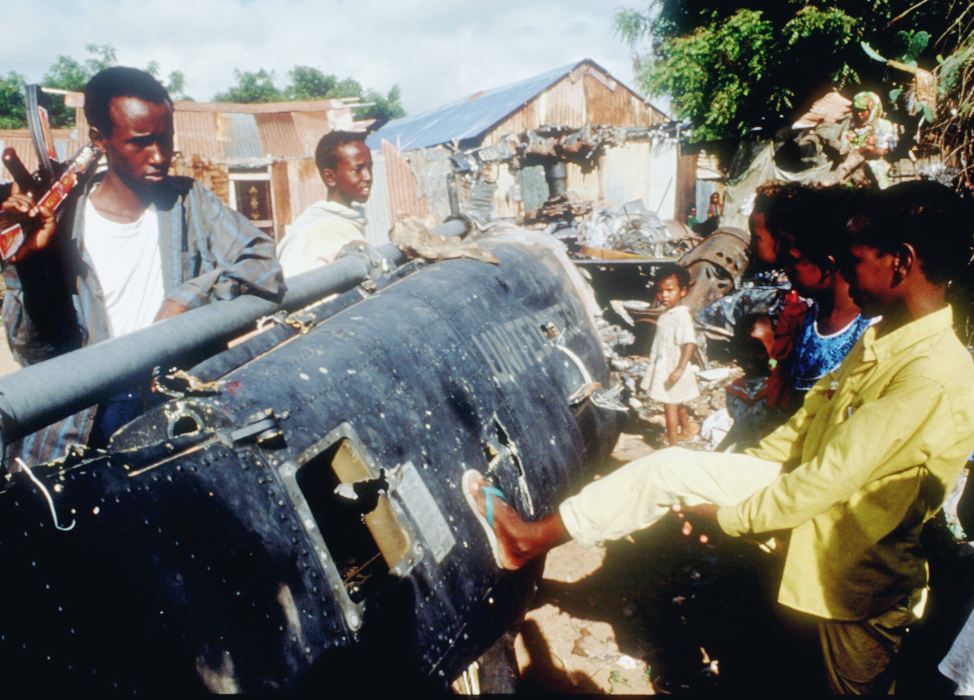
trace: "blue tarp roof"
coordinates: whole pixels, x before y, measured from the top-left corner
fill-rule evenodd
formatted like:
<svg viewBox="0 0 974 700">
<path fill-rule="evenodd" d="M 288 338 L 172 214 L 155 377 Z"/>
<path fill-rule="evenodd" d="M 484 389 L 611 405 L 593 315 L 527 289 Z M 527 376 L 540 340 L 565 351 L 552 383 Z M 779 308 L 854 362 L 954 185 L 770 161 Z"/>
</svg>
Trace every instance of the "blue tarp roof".
<svg viewBox="0 0 974 700">
<path fill-rule="evenodd" d="M 479 137 L 514 112 L 583 63 L 595 64 L 586 59 L 524 80 L 516 83 L 473 95 L 424 113 L 391 121 L 371 135 L 366 142 L 371 149 L 380 151 L 383 138 L 403 150 L 424 148 L 446 143 Z"/>
</svg>

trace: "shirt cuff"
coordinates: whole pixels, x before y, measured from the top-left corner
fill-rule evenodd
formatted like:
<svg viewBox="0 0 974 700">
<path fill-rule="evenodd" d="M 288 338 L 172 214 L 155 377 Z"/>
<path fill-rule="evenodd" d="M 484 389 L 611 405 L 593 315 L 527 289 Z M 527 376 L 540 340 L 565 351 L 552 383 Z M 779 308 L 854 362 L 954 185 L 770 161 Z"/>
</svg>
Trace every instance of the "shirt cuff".
<svg viewBox="0 0 974 700">
<path fill-rule="evenodd" d="M 207 303 L 207 298 L 203 295 L 196 288 L 186 285 L 182 285 L 166 298 L 179 303 L 188 309 L 193 309 L 201 306 Z"/>
<path fill-rule="evenodd" d="M 723 531 L 728 535 L 735 537 L 739 537 L 746 533 L 747 529 L 744 523 L 738 514 L 738 505 L 721 507 L 717 511 L 717 521 Z"/>
</svg>

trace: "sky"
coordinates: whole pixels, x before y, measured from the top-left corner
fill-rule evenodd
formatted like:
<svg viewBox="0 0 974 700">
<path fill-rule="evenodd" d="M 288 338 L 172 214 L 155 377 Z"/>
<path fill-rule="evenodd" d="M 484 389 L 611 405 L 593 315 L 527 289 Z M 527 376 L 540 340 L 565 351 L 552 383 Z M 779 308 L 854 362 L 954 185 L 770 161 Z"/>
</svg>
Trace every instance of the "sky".
<svg viewBox="0 0 974 700">
<path fill-rule="evenodd" d="M 142 68 L 156 60 L 163 76 L 176 69 L 185 73 L 187 94 L 202 102 L 235 83 L 234 71 L 274 70 L 279 89 L 289 84 L 288 71 L 296 65 L 310 65 L 341 78 L 350 77 L 385 94 L 396 83 L 402 90 L 402 104 L 409 114 L 418 114 L 483 90 L 511 83 L 590 57 L 622 82 L 635 89 L 630 50 L 613 32 L 613 17 L 624 6 L 642 7 L 646 0 L 608 4 L 599 0 L 205 0 L 0 0 L 5 29 L 0 48 L 0 75 L 13 70 L 38 83 L 60 54 L 82 61 L 89 57 L 85 45 L 113 45 L 119 63 Z M 11 30 L 13 19 L 20 28 Z"/>
</svg>

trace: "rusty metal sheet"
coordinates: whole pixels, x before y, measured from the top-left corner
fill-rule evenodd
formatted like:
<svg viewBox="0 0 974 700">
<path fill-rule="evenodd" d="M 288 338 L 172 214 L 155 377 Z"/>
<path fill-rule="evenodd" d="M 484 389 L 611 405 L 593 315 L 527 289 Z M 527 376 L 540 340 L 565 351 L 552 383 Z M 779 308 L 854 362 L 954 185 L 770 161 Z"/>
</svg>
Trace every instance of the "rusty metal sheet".
<svg viewBox="0 0 974 700">
<path fill-rule="evenodd" d="M 424 216 L 430 213 L 427 201 L 419 198 L 416 179 L 407 161 L 394 145 L 384 140 L 381 149 L 385 159 L 390 209 L 394 220 L 406 216 Z"/>
<path fill-rule="evenodd" d="M 262 148 L 254 114 L 227 113 L 218 113 L 217 118 L 217 125 L 222 157 L 227 160 L 244 160 L 261 158 L 265 155 Z"/>
<path fill-rule="evenodd" d="M 254 115 L 262 152 L 278 158 L 305 157 L 314 153 L 308 154 L 295 128 L 293 117 L 291 112 L 279 112 L 277 113 L 263 113 Z"/>
<path fill-rule="evenodd" d="M 329 112 L 292 112 L 291 114 L 296 136 L 302 144 L 304 151 L 304 156 L 313 158 L 318 143 L 322 136 L 339 127 L 329 119 Z"/>
<path fill-rule="evenodd" d="M 606 150 L 602 165 L 605 181 L 605 201 L 617 201 L 623 204 L 640 198 L 648 209 L 655 212 L 662 219 L 675 218 L 674 209 L 676 194 L 677 144 L 665 141 L 654 142 L 650 141 L 629 142 L 621 147 L 611 147 Z"/>
<path fill-rule="evenodd" d="M 837 92 L 832 91 L 818 100 L 812 105 L 811 109 L 794 123 L 793 128 L 800 129 L 813 127 L 823 122 L 838 123 L 851 112 L 851 101 Z"/>
<path fill-rule="evenodd" d="M 215 115 L 211 113 L 185 112 L 174 112 L 175 142 L 176 150 L 189 155 L 197 155 L 210 159 L 220 159 L 222 154 Z"/>
<path fill-rule="evenodd" d="M 372 135 L 368 141 L 370 148 L 378 151 L 384 139 L 404 150 L 428 147 L 448 143 L 455 139 L 460 141 L 479 137 L 532 100 L 545 89 L 563 77 L 580 64 L 574 63 L 512 84 L 475 94 L 444 106 L 421 114 L 391 121 Z"/>
<path fill-rule="evenodd" d="M 366 219 L 366 240 L 373 245 L 380 245 L 389 241 L 389 232 L 392 227 L 393 221 L 389 197 L 389 190 L 385 156 L 380 152 L 375 152 L 373 156 L 372 187 L 369 198 L 365 205 Z"/>
</svg>

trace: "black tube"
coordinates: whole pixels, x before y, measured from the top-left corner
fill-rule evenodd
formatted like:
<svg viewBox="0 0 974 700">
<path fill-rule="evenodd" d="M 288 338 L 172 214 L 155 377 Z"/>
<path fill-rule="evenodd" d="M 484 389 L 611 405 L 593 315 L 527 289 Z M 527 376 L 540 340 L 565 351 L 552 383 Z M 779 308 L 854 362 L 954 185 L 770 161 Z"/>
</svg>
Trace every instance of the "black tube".
<svg viewBox="0 0 974 700">
<path fill-rule="evenodd" d="M 283 310 L 293 312 L 331 294 L 345 292 L 371 277 L 374 267 L 368 256 L 354 254 L 290 279 L 281 304 L 254 296 L 244 296 L 203 306 L 133 333 L 89 346 L 22 369 L 0 378 L 0 448 L 31 433 L 147 380 L 155 366 L 172 367 L 192 357 L 199 360 L 200 349 L 218 344 L 224 347 L 228 341 L 251 330 L 258 319 Z M 387 244 L 378 249 L 384 259 L 399 265 L 405 258 L 395 245 Z"/>
</svg>

